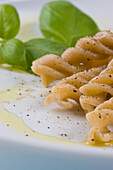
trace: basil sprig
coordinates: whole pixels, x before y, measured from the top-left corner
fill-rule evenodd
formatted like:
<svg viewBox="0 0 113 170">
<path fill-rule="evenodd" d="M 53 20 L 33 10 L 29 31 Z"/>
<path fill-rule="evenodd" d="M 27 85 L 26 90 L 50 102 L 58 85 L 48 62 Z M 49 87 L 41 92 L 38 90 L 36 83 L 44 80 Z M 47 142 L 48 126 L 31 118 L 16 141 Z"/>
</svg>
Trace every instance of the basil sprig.
<svg viewBox="0 0 113 170">
<path fill-rule="evenodd" d="M 41 12 L 40 19 L 40 28 L 45 37 L 46 38 L 38 38 L 30 40 L 29 41 L 25 43 L 14 37 L 17 35 L 20 28 L 20 21 L 18 13 L 16 9 L 16 8 L 11 5 L 8 4 L 0 5 L 0 44 L 1 42 L 0 51 L 0 63 L 6 63 L 16 67 L 18 67 L 27 71 L 31 72 L 31 69 L 32 61 L 43 56 L 43 55 L 50 54 L 55 54 L 61 56 L 61 55 L 65 49 L 66 50 L 69 46 L 74 46 L 77 40 L 82 37 L 86 35 L 91 35 L 95 34 L 99 30 L 97 26 L 93 20 L 69 2 L 65 1 L 56 1 L 48 3 L 43 7 L 43 8 Z"/>
<path fill-rule="evenodd" d="M 0 58 L 1 62 L 3 62 L 9 64 L 13 66 L 18 67 L 27 71 L 31 71 L 30 70 L 32 63 L 32 61 L 46 54 L 50 54 L 51 53 L 59 55 L 61 55 L 63 52 L 67 47 L 67 46 L 52 41 L 47 39 L 39 39 L 41 38 L 34 39 L 24 43 L 23 42 L 19 40 L 14 38 L 17 34 L 19 30 L 20 26 L 20 21 L 19 16 L 16 9 L 11 5 L 5 4 L 0 6 L 0 39 L 1 37 Z"/>
</svg>

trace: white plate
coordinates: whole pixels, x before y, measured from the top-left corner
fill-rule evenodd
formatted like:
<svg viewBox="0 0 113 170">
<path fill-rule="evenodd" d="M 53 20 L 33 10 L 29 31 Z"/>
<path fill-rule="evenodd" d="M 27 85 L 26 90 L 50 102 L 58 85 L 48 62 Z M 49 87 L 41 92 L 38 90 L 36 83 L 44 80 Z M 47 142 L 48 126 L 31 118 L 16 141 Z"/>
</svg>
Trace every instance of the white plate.
<svg viewBox="0 0 113 170">
<path fill-rule="evenodd" d="M 82 145 L 78 145 L 66 144 L 65 141 L 56 140 L 56 142 L 51 141 L 51 137 L 49 140 L 42 140 L 42 137 L 37 140 L 26 136 L 14 130 L 2 123 L 0 123 L 0 163 L 1 169 L 6 170 L 10 170 L 14 169 L 18 170 L 23 169 L 23 170 L 36 169 L 42 170 L 61 169 L 78 169 L 82 170 L 105 169 L 112 169 L 113 167 L 112 158 L 113 160 L 113 148 L 103 148 L 93 147 Z M 24 87 L 28 88 L 32 88 L 34 91 L 30 94 L 34 97 L 29 97 L 21 100 L 17 102 L 5 103 L 3 105 L 6 109 L 19 117 L 24 120 L 25 124 L 38 133 L 45 135 L 53 136 L 75 142 L 80 142 L 84 141 L 87 135 L 89 126 L 87 121 L 84 116 L 82 110 L 76 105 L 75 109 L 70 111 L 59 107 L 55 102 L 48 106 L 44 106 L 43 99 L 44 101 L 44 94 L 50 90 L 45 88 L 44 88 L 40 82 L 40 78 L 26 73 L 21 73 L 9 71 L 4 69 L 0 69 L 0 91 L 1 91 L 24 82 Z M 16 7 L 19 13 L 21 21 L 21 29 L 18 36 L 22 40 L 26 41 L 32 38 L 41 37 L 41 33 L 39 29 L 39 24 L 38 20 L 40 12 L 40 10 L 45 3 L 49 1 L 46 0 L 41 1 L 29 1 L 15 2 L 11 3 Z M 88 14 L 93 17 L 101 29 L 108 29 L 112 30 L 113 26 L 113 22 L 112 1 L 107 2 L 105 1 L 96 1 L 90 2 L 90 4 L 88 0 L 83 1 L 73 0 L 72 2 L 81 9 Z"/>
</svg>

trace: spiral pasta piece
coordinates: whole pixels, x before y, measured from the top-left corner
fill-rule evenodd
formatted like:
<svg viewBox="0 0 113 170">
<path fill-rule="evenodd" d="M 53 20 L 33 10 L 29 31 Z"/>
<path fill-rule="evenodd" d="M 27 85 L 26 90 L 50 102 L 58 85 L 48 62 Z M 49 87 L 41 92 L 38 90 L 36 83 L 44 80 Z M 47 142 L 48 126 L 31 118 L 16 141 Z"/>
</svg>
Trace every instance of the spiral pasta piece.
<svg viewBox="0 0 113 170">
<path fill-rule="evenodd" d="M 111 60 L 111 61 L 108 65 L 108 67 L 101 72 L 98 76 L 90 80 L 88 84 L 84 85 L 79 89 L 80 91 L 83 95 L 80 96 L 80 103 L 83 109 L 87 112 L 93 111 L 97 106 L 105 101 L 105 100 L 110 98 L 110 96 L 113 96 L 113 60 Z"/>
<path fill-rule="evenodd" d="M 53 54 L 49 54 L 42 57 L 41 58 L 34 61 L 31 68 L 32 68 L 33 72 L 41 76 L 44 86 L 47 86 L 56 79 L 61 79 L 65 77 L 69 76 L 75 73 L 79 72 L 83 70 L 87 70 L 91 68 L 96 68 L 96 67 L 108 64 L 111 59 L 110 55 L 111 56 L 113 56 L 113 33 L 109 31 L 102 31 L 98 33 L 93 37 L 86 37 L 82 38 L 79 40 L 78 41 L 75 47 L 76 48 L 68 48 L 61 56 L 61 57 L 58 56 Z M 97 61 L 98 59 L 98 63 Z"/>
<path fill-rule="evenodd" d="M 39 59 L 35 60 L 32 65 L 34 65 L 30 68 L 32 68 L 33 72 L 41 76 L 43 85 L 46 86 L 47 86 L 56 79 L 61 79 L 68 76 L 72 75 L 74 73 L 81 71 L 81 69 L 73 66 L 74 65 L 71 65 L 67 62 L 66 62 L 60 57 L 54 54 L 49 54 L 44 56 Z"/>
<path fill-rule="evenodd" d="M 57 104 L 65 108 L 69 108 L 68 109 L 72 108 L 74 104 L 70 101 L 68 100 L 71 99 L 79 103 L 79 98 L 81 94 L 79 90 L 79 88 L 85 84 L 94 77 L 98 75 L 103 69 L 105 69 L 106 66 L 101 66 L 101 67 L 90 69 L 87 71 L 85 69 L 85 71 L 74 74 L 71 76 L 63 79 L 59 81 L 56 85 L 52 87 L 52 89 L 50 93 L 46 98 L 45 101 L 45 105 L 51 104 L 50 103 L 54 100 L 55 100 Z"/>
<path fill-rule="evenodd" d="M 112 98 L 107 101 L 106 101 L 98 106 L 96 108 L 94 111 L 90 112 L 86 115 L 87 120 L 90 122 L 91 126 L 89 132 L 89 136 L 88 134 L 87 141 L 90 143 L 95 143 L 96 139 L 98 139 L 100 141 L 104 142 L 108 142 L 112 140 L 113 140 L 113 132 L 110 132 L 109 128 L 108 130 L 108 125 L 109 125 L 113 124 L 113 96 Z"/>
</svg>

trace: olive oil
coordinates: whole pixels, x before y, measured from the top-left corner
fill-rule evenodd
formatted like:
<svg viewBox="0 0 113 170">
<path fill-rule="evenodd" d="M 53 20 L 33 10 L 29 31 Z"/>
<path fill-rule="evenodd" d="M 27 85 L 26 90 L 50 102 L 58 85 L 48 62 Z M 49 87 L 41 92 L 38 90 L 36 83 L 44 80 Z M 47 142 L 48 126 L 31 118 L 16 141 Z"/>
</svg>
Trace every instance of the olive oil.
<svg viewBox="0 0 113 170">
<path fill-rule="evenodd" d="M 23 98 L 31 97 L 30 93 L 33 91 L 32 89 L 23 87 L 18 85 L 19 86 L 16 86 L 0 92 L 0 122 L 4 123 L 4 124 L 9 126 L 15 130 L 21 133 L 26 136 L 28 136 L 32 138 L 34 138 L 38 140 L 43 140 L 55 142 L 68 144 L 77 145 L 86 145 L 102 147 L 109 146 L 113 146 L 113 141 L 105 143 L 100 141 L 97 139 L 95 144 L 89 144 L 88 141 L 86 141 L 83 143 L 78 143 L 67 140 L 54 137 L 40 134 L 34 131 L 28 126 L 25 124 L 23 120 L 14 114 L 8 111 L 4 108 L 3 103 L 9 103 L 14 102 L 18 101 L 17 102 Z"/>
<path fill-rule="evenodd" d="M 10 102 L 8 103 L 20 100 L 23 98 L 30 97 L 30 93 L 32 92 L 32 89 L 28 89 L 20 86 L 15 86 L 15 87 L 7 89 L 6 91 L 1 91 L 0 94 L 0 121 L 5 124 L 7 125 L 7 124 L 12 128 L 17 131 L 25 135 L 26 136 L 40 140 L 44 140 L 56 142 L 62 143 L 82 145 L 82 144 L 77 143 L 62 139 L 45 135 L 40 134 L 34 131 L 28 126 L 26 125 L 22 119 L 15 115 L 16 114 L 11 113 L 4 108 L 2 104 L 3 103 Z"/>
</svg>

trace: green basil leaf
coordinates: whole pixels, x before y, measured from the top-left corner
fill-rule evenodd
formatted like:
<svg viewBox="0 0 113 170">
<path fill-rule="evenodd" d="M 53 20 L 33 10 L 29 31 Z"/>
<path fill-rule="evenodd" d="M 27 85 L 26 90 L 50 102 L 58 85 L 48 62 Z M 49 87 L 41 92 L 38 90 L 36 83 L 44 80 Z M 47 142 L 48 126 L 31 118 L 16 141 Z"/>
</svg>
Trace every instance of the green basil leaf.
<svg viewBox="0 0 113 170">
<path fill-rule="evenodd" d="M 43 55 L 50 54 L 55 54 L 60 56 L 64 51 L 65 49 L 66 51 L 67 47 L 68 46 L 60 44 L 47 39 L 37 38 L 38 39 L 34 39 L 27 42 L 25 44 L 26 49 L 32 57 L 30 57 L 34 60 L 43 56 Z"/>
<path fill-rule="evenodd" d="M 60 43 L 70 46 L 74 46 L 76 42 L 78 39 L 87 35 L 93 35 L 97 32 L 99 31 L 98 27 L 94 21 L 88 16 L 68 1 L 53 1 L 55 2 L 50 2 L 43 6 L 40 16 L 40 28 L 42 32 L 45 37 L 57 42 Z"/>
<path fill-rule="evenodd" d="M 19 40 L 17 39 L 13 39 L 6 41 L 1 47 L 1 51 L 0 49 L 1 55 L 1 59 L 4 63 L 11 64 L 9 65 L 20 67 L 26 70 L 28 69 L 28 66 L 26 56 L 26 52 L 24 44 Z"/>
<path fill-rule="evenodd" d="M 11 6 L 13 5 L 4 4 L 2 5 L 0 5 L 0 38 L 2 38 L 6 40 L 11 39 L 16 36 L 18 32 L 20 27 L 20 23 L 19 16 L 15 8 L 16 7 Z"/>
<path fill-rule="evenodd" d="M 57 43 L 50 40 L 44 39 L 34 39 L 27 42 L 25 44 L 20 41 L 21 40 L 15 39 L 10 39 L 12 40 L 8 40 L 1 46 L 0 51 L 0 57 L 2 62 L 9 64 L 13 66 L 18 67 L 20 68 L 28 71 L 31 72 L 31 67 L 33 60 L 37 59 L 38 58 L 43 56 L 44 55 L 52 53 L 57 55 L 61 55 L 63 52 L 67 47 L 67 46 L 60 44 Z"/>
</svg>

